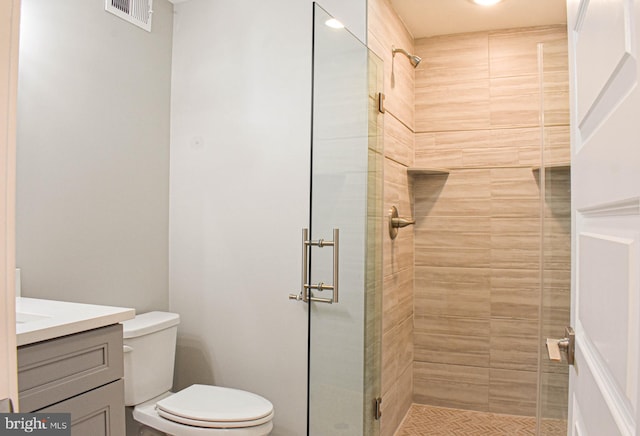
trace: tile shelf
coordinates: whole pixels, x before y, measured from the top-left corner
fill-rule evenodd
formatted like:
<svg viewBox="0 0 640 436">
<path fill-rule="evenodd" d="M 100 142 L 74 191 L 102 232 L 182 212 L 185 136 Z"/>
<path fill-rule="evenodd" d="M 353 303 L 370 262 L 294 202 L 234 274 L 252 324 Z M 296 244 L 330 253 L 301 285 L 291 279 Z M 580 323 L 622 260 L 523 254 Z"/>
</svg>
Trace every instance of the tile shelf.
<svg viewBox="0 0 640 436">
<path fill-rule="evenodd" d="M 407 171 L 408 175 L 442 175 L 450 173 L 450 169 L 439 168 L 409 167 L 408 166 Z"/>
<path fill-rule="evenodd" d="M 414 167 L 407 167 L 407 174 L 411 176 L 447 175 L 452 171 L 459 170 L 495 169 L 508 168 L 531 168 L 532 171 L 539 171 L 541 167 L 539 166 L 532 166 L 534 167 L 519 165 L 515 165 L 511 166 L 504 166 L 482 167 L 454 167 L 448 168 Z M 554 163 L 543 166 L 546 169 L 570 169 L 570 163 L 566 162 Z"/>
<path fill-rule="evenodd" d="M 570 170 L 571 166 L 570 163 L 566 162 L 564 163 L 552 163 L 544 166 L 543 168 L 552 170 L 554 169 L 563 170 L 565 169 Z M 535 166 L 531 168 L 534 171 L 539 171 L 541 168 L 541 166 Z"/>
</svg>

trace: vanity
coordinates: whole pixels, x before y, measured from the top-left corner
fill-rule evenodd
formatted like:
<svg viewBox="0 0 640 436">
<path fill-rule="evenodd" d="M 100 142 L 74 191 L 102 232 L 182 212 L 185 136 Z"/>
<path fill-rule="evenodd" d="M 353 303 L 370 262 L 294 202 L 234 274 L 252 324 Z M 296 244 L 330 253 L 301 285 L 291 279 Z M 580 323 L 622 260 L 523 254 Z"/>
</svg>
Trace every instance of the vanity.
<svg viewBox="0 0 640 436">
<path fill-rule="evenodd" d="M 135 317 L 134 309 L 17 297 L 16 302 L 16 321 L 20 412 L 57 413 L 71 413 L 71 423 L 73 434 L 82 435 L 103 435 L 120 436 L 125 434 L 122 326 L 119 322 Z"/>
</svg>

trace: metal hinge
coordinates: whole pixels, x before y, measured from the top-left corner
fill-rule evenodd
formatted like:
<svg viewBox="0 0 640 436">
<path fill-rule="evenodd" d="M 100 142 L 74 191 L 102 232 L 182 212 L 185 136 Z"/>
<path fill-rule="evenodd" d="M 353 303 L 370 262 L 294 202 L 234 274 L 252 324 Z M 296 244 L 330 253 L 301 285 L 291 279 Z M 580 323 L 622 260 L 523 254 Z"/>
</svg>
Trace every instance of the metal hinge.
<svg viewBox="0 0 640 436">
<path fill-rule="evenodd" d="M 378 397 L 374 399 L 374 418 L 375 420 L 379 420 L 382 416 L 382 412 L 381 408 L 382 398 Z"/>
<path fill-rule="evenodd" d="M 384 93 L 380 92 L 377 97 L 378 97 L 378 110 L 379 112 L 384 114 L 386 111 L 384 104 L 385 97 Z"/>
</svg>

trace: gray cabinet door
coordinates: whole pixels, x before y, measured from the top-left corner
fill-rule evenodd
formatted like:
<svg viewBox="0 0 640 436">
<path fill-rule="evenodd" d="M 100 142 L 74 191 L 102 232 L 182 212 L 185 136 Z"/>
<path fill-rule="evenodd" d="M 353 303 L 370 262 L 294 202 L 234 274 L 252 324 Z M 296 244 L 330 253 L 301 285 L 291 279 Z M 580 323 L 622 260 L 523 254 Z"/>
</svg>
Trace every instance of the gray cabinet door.
<svg viewBox="0 0 640 436">
<path fill-rule="evenodd" d="M 71 436 L 125 436 L 125 413 L 122 404 L 124 393 L 124 383 L 122 379 L 83 394 L 37 411 L 39 413 L 71 413 Z"/>
</svg>

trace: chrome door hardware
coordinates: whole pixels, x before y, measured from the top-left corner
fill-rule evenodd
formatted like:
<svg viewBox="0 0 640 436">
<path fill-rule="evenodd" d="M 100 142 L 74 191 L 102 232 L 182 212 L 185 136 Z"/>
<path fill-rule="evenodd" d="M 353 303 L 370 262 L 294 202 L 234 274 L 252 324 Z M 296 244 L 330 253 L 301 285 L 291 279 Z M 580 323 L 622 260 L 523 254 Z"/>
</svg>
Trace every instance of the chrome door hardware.
<svg viewBox="0 0 640 436">
<path fill-rule="evenodd" d="M 302 231 L 302 267 L 301 290 L 299 294 L 289 294 L 289 299 L 307 303 L 311 301 L 331 304 L 339 302 L 339 290 L 338 286 L 339 280 L 339 229 L 333 229 L 333 241 L 328 241 L 323 239 L 313 240 L 309 240 L 308 233 L 308 229 L 304 228 Z M 333 285 L 326 284 L 322 282 L 315 284 L 311 284 L 307 283 L 308 273 L 308 255 L 311 247 L 333 247 Z M 317 291 L 332 290 L 332 298 L 323 298 L 310 295 L 310 290 L 319 290 Z"/>
<path fill-rule="evenodd" d="M 565 329 L 565 337 L 561 339 L 556 339 L 546 338 L 546 345 L 550 361 L 561 362 L 562 360 L 562 353 L 565 353 L 568 364 L 573 365 L 575 358 L 575 333 L 572 327 L 568 326 Z"/>
<path fill-rule="evenodd" d="M 415 220 L 410 218 L 399 217 L 398 211 L 396 207 L 392 206 L 389 211 L 389 232 L 391 239 L 396 239 L 398 232 L 398 228 L 406 227 L 406 226 L 415 224 Z"/>
<path fill-rule="evenodd" d="M 385 94 L 381 92 L 377 94 L 378 98 L 378 110 L 379 112 L 384 114 L 386 111 L 384 103 L 385 99 Z"/>
</svg>

